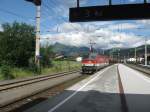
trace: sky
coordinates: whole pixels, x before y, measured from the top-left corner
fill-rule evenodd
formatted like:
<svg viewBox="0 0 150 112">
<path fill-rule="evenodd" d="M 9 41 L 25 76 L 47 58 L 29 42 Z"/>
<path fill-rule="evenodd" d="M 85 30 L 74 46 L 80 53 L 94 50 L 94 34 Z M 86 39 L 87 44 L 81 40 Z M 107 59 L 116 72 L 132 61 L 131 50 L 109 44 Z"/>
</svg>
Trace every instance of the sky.
<svg viewBox="0 0 150 112">
<path fill-rule="evenodd" d="M 147 38 L 147 43 L 149 43 L 150 45 L 150 20 L 132 20 L 114 21 L 92 22 L 70 23 L 69 20 L 69 8 L 74 7 L 76 7 L 76 0 L 42 0 L 41 13 L 41 44 L 46 43 L 53 44 L 57 42 L 67 45 L 80 46 L 89 46 L 89 42 L 91 41 L 95 43 L 95 47 L 103 49 L 106 49 L 116 47 L 124 48 L 131 47 L 136 47 L 141 45 L 144 44 L 145 38 Z M 3 30 L 1 26 L 3 24 L 7 22 L 9 23 L 13 23 L 15 21 L 20 22 L 24 22 L 35 26 L 36 22 L 35 19 L 36 11 L 36 7 L 31 3 L 24 0 L 0 0 L 1 1 L 0 6 L 0 31 L 2 31 Z M 104 5 L 108 5 L 108 0 L 80 0 L 80 7 L 89 6 Z M 124 4 L 143 3 L 144 0 L 112 0 L 112 4 Z M 150 0 L 147 1 L 150 2 Z"/>
</svg>

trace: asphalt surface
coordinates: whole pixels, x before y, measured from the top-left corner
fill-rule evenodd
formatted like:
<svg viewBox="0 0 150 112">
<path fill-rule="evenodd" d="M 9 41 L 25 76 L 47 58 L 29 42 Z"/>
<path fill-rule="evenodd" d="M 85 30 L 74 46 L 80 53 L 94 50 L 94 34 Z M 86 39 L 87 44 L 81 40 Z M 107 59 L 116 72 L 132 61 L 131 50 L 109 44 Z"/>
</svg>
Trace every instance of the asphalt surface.
<svg viewBox="0 0 150 112">
<path fill-rule="evenodd" d="M 82 81 L 67 89 L 61 94 L 53 98 L 49 98 L 49 99 L 25 111 L 26 112 L 123 112 L 120 98 L 118 82 L 117 65 L 113 65 L 113 66 L 108 67 L 100 71 L 86 79 Z"/>
</svg>

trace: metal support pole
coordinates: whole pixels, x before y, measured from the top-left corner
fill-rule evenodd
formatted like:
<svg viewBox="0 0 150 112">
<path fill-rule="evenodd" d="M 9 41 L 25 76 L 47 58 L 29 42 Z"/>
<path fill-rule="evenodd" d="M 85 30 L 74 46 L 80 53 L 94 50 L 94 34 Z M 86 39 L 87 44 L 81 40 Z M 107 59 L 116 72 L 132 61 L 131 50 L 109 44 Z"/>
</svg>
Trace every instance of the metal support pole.
<svg viewBox="0 0 150 112">
<path fill-rule="evenodd" d="M 111 53 L 109 50 L 109 58 L 112 58 Z"/>
<path fill-rule="evenodd" d="M 118 62 L 120 62 L 120 53 L 118 51 Z"/>
<path fill-rule="evenodd" d="M 130 57 L 130 53 L 128 51 L 128 60 Z"/>
<path fill-rule="evenodd" d="M 112 5 L 112 0 L 109 0 L 109 5 Z"/>
<path fill-rule="evenodd" d="M 126 56 L 124 56 L 124 63 L 126 63 Z"/>
<path fill-rule="evenodd" d="M 103 56 L 105 53 L 104 48 L 103 50 Z"/>
<path fill-rule="evenodd" d="M 147 39 L 145 37 L 145 66 L 147 66 L 147 41 L 146 43 Z"/>
<path fill-rule="evenodd" d="M 80 5 L 80 4 L 79 0 L 77 0 L 77 6 L 79 9 Z"/>
<path fill-rule="evenodd" d="M 112 50 L 112 59 L 114 62 L 114 54 L 113 56 L 114 52 L 114 47 Z"/>
<path fill-rule="evenodd" d="M 36 43 L 35 56 L 35 61 L 38 68 L 40 68 L 40 22 L 41 10 L 41 6 L 36 6 Z"/>
<path fill-rule="evenodd" d="M 137 61 L 137 56 L 136 51 L 137 53 L 136 46 L 135 49 L 135 64 Z"/>
</svg>

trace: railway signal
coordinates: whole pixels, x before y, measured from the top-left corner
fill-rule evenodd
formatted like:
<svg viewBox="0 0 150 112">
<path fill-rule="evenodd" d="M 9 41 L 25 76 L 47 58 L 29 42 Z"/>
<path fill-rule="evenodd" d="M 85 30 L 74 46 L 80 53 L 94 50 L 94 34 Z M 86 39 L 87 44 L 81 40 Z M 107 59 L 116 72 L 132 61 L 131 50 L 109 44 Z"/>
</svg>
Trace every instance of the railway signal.
<svg viewBox="0 0 150 112">
<path fill-rule="evenodd" d="M 41 9 L 41 0 L 24 0 L 26 1 L 34 3 L 35 6 L 36 4 L 36 43 L 35 56 L 35 62 L 38 68 L 40 68 L 40 58 L 37 57 L 40 57 L 40 23 Z"/>
</svg>

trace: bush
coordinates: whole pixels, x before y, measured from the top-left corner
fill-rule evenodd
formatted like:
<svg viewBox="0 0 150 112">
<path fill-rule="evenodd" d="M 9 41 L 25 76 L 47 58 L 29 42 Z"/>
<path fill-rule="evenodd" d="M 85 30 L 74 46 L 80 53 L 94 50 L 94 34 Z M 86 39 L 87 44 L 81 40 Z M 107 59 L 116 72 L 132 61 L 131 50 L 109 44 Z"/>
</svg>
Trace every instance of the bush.
<svg viewBox="0 0 150 112">
<path fill-rule="evenodd" d="M 2 67 L 1 65 L 1 73 L 3 76 L 3 78 L 8 80 L 9 79 L 14 79 L 14 78 L 11 67 L 7 65 L 3 65 Z"/>
<path fill-rule="evenodd" d="M 41 74 L 41 66 L 39 69 L 35 63 L 33 58 L 32 57 L 29 61 L 29 70 L 35 73 L 36 74 Z"/>
<path fill-rule="evenodd" d="M 41 50 L 41 54 L 42 58 L 40 60 L 42 67 L 52 67 L 52 58 L 54 54 L 52 50 L 52 46 L 48 46 L 46 47 L 42 47 Z"/>
</svg>

